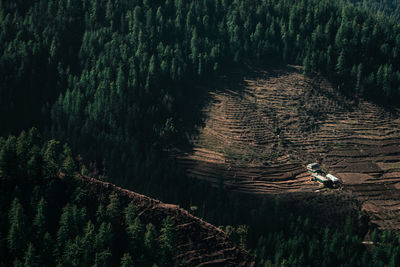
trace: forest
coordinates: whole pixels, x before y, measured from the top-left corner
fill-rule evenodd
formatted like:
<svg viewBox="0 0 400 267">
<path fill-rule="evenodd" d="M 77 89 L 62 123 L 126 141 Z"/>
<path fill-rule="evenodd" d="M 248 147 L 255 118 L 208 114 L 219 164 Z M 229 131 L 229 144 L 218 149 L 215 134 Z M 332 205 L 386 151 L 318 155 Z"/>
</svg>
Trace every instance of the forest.
<svg viewBox="0 0 400 267">
<path fill-rule="evenodd" d="M 171 266 L 174 261 L 176 231 L 173 220 L 169 217 L 163 219 L 161 228 L 157 229 L 152 223 L 144 224 L 139 220 L 134 203 L 123 205 L 115 192 L 106 197 L 98 195 L 93 199 L 89 196 L 87 184 L 76 176 L 84 168 L 76 159 L 68 146 L 55 140 L 43 141 L 35 127 L 27 133 L 22 131 L 18 137 L 10 136 L 6 139 L 0 138 L 0 199 L 1 210 L 0 239 L 0 266 Z M 341 230 L 327 226 L 323 228 L 315 227 L 313 220 L 290 213 L 280 207 L 279 200 L 271 204 L 264 200 L 261 207 L 255 210 L 252 218 L 253 227 L 261 228 L 256 232 L 264 234 L 256 238 L 256 245 L 253 249 L 254 257 L 264 266 L 336 266 L 340 265 L 361 266 L 398 266 L 400 257 L 400 239 L 395 233 L 386 231 L 381 233 L 374 230 L 371 236 L 373 241 L 378 244 L 373 251 L 366 249 L 361 243 L 363 231 L 361 221 L 352 221 L 349 217 Z M 244 248 L 249 248 L 248 226 L 220 226 L 232 239 Z M 187 266 L 183 261 L 179 266 Z"/>
<path fill-rule="evenodd" d="M 153 243 L 153 239 L 162 240 L 162 233 L 155 233 L 151 227 L 135 221 L 134 208 L 113 210 L 113 197 L 96 207 L 87 207 L 79 197 L 84 186 L 73 179 L 74 173 L 88 174 L 168 202 L 178 203 L 187 208 L 194 203 L 200 207 L 198 215 L 217 225 L 249 225 L 247 248 L 265 265 L 372 265 L 399 265 L 399 237 L 390 232 L 376 233 L 374 238 L 381 244 L 372 252 L 360 246 L 361 232 L 356 231 L 358 222 L 347 222 L 348 230 L 312 227 L 309 219 L 274 210 L 274 203 L 260 215 L 256 212 L 245 221 L 241 215 L 248 208 L 233 195 L 200 182 L 190 180 L 165 152 L 171 145 L 184 146 L 198 119 L 194 110 L 201 93 L 195 85 L 206 79 L 213 79 L 232 66 L 244 64 L 303 64 L 304 75 L 312 76 L 314 72 L 322 73 L 337 85 L 338 90 L 353 98 L 369 98 L 383 105 L 397 104 L 400 99 L 400 43 L 399 6 L 396 1 L 353 1 L 305 0 L 233 0 L 171 1 L 128 0 L 10 1 L 0 0 L 0 133 L 5 139 L 0 139 L 1 221 L 0 242 L 2 265 L 56 265 L 62 261 L 73 265 L 83 262 L 87 265 L 150 264 L 168 265 L 170 254 L 152 254 L 146 246 L 140 248 L 140 256 L 133 256 L 134 244 L 124 254 L 114 251 L 116 242 L 128 244 L 131 228 L 139 227 L 149 238 L 141 243 Z M 126 213 L 129 218 L 113 223 L 113 212 L 122 218 Z M 123 240 L 114 240 L 115 232 L 123 233 Z M 170 248 L 163 240 L 155 245 Z M 66 178 L 61 181 L 56 176 L 65 172 Z M 271 221 L 269 227 L 262 227 L 267 219 Z M 223 210 L 234 210 L 234 214 L 225 214 Z M 38 139 L 40 133 L 47 142 Z M 167 219 L 165 227 L 172 227 Z M 35 125 L 39 130 L 28 130 Z M 281 220 L 291 222 L 284 226 Z M 243 227 L 231 231 L 243 231 Z M 79 251 L 84 246 L 88 251 Z"/>
<path fill-rule="evenodd" d="M 397 0 L 350 0 L 349 2 L 354 4 L 357 6 L 361 7 L 366 8 L 374 13 L 378 14 L 380 13 L 390 17 L 398 21 L 400 20 L 400 2 Z"/>
<path fill-rule="evenodd" d="M 42 141 L 35 127 L 27 133 L 23 132 L 17 137 L 11 136 L 5 140 L 0 138 L 0 168 L 1 192 L 0 259 L 0 266 L 144 266 L 171 266 L 174 244 L 174 222 L 168 217 L 164 219 L 162 228 L 158 231 L 152 223 L 143 224 L 137 216 L 135 205 L 131 203 L 126 206 L 121 204 L 117 194 L 109 194 L 108 198 L 102 200 L 100 196 L 94 201 L 89 198 L 86 184 L 75 176 L 79 170 L 69 147 L 55 140 Z"/>
</svg>

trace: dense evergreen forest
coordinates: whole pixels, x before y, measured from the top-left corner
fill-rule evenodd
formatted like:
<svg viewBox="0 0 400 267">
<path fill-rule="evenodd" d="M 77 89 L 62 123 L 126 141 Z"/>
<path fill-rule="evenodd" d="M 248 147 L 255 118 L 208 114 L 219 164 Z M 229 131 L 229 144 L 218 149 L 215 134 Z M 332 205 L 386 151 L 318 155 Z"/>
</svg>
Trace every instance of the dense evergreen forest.
<svg viewBox="0 0 400 267">
<path fill-rule="evenodd" d="M 353 3 L 357 6 L 363 7 L 368 9 L 377 14 L 382 13 L 398 21 L 400 21 L 400 1 L 398 0 L 349 0 L 349 2 Z"/>
<path fill-rule="evenodd" d="M 398 5 L 393 7 L 388 3 L 382 11 L 379 5 L 366 5 L 372 9 L 390 14 L 393 18 L 372 15 L 369 10 L 339 1 L 319 0 L 242 0 L 162 1 L 136 0 L 0 1 L 0 135 L 17 134 L 35 124 L 47 139 L 55 138 L 69 143 L 74 153 L 83 155 L 84 163 L 71 156 L 71 150 L 55 141 L 41 142 L 34 131 L 0 140 L 1 217 L 0 244 L 0 265 L 55 265 L 61 262 L 91 265 L 129 263 L 161 264 L 169 259 L 161 254 L 150 253 L 147 247 L 142 247 L 142 257 L 132 255 L 133 245 L 129 246 L 130 224 L 150 232 L 153 239 L 163 240 L 162 233 L 153 233 L 151 226 L 139 225 L 133 212 L 126 221 L 113 222 L 110 211 L 124 216 L 123 208 L 112 211 L 112 197 L 95 208 L 86 206 L 80 196 L 85 187 L 71 177 L 76 172 L 107 175 L 112 182 L 171 202 L 196 204 L 200 208 L 197 214 L 217 224 L 237 224 L 255 221 L 250 227 L 247 245 L 262 263 L 289 265 L 346 265 L 397 266 L 399 258 L 399 237 L 389 232 L 375 234 L 376 249 L 370 251 L 360 244 L 363 231 L 357 231 L 357 222 L 348 222 L 346 230 L 315 227 L 309 219 L 274 210 L 274 205 L 259 208 L 244 222 L 240 215 L 248 208 L 221 189 L 212 189 L 207 185 L 189 180 L 162 152 L 172 143 L 181 143 L 192 130 L 188 118 L 195 120 L 197 115 L 185 112 L 200 96 L 195 84 L 204 79 L 211 79 L 231 66 L 246 63 L 258 64 L 287 63 L 303 65 L 305 75 L 321 72 L 337 84 L 339 90 L 354 98 L 363 97 L 378 99 L 385 105 L 400 101 L 400 27 L 398 23 Z M 229 228 L 233 238 L 245 245 L 242 234 L 246 227 Z M 122 243 L 132 250 L 115 251 Z M 115 239 L 116 233 L 122 233 L 123 240 Z M 161 247 L 166 244 L 157 240 L 156 245 Z M 60 171 L 67 176 L 58 180 Z M 235 211 L 224 215 L 224 210 Z M 167 220 L 164 227 L 171 227 Z"/>
<path fill-rule="evenodd" d="M 174 222 L 168 217 L 164 219 L 163 226 L 158 232 L 152 223 L 144 225 L 137 216 L 134 204 L 123 206 L 120 202 L 117 194 L 110 194 L 107 199 L 102 200 L 100 196 L 94 201 L 89 198 L 85 183 L 74 177 L 79 169 L 68 146 L 63 146 L 57 141 L 42 142 L 36 129 L 32 129 L 28 133 L 22 132 L 18 138 L 11 136 L 6 139 L 0 139 L 0 203 L 1 207 L 0 222 L 0 266 L 151 266 L 155 264 L 159 266 L 171 266 L 174 246 Z"/>
<path fill-rule="evenodd" d="M 174 222 L 168 216 L 163 220 L 161 229 L 157 230 L 151 223 L 144 225 L 137 216 L 135 204 L 122 205 L 116 193 L 109 194 L 107 198 L 103 196 L 89 197 L 87 185 L 75 175 L 84 168 L 72 154 L 68 146 L 54 140 L 43 142 L 34 127 L 28 133 L 22 132 L 18 137 L 10 136 L 6 139 L 0 138 L 0 211 L 0 266 L 166 266 L 171 266 L 173 261 L 175 233 Z M 252 220 L 264 235 L 257 236 L 257 244 L 252 252 L 263 266 L 337 266 L 341 265 L 356 266 L 398 266 L 400 257 L 400 238 L 391 232 L 384 232 L 380 234 L 374 231 L 371 236 L 376 245 L 375 250 L 368 250 L 361 244 L 363 231 L 358 222 L 348 219 L 342 230 L 330 227 L 316 227 L 310 219 L 286 213 L 285 209 L 281 209 L 277 200 L 272 206 L 264 201 L 260 208 L 255 210 Z M 248 246 L 248 226 L 241 225 L 237 227 L 227 226 L 223 228 L 230 237 L 244 248 Z"/>
<path fill-rule="evenodd" d="M 6 133 L 35 124 L 47 129 L 48 135 L 67 140 L 74 150 L 78 148 L 89 158 L 104 163 L 109 173 L 122 180 L 151 175 L 147 171 L 154 160 L 157 145 L 170 142 L 184 131 L 178 116 L 179 104 L 190 101 L 196 90 L 193 84 L 201 78 L 211 77 L 233 63 L 254 62 L 265 64 L 277 61 L 304 65 L 304 73 L 311 74 L 313 70 L 323 72 L 337 82 L 340 89 L 353 96 L 367 96 L 395 101 L 399 100 L 400 84 L 400 26 L 384 16 L 374 17 L 366 10 L 355 8 L 342 2 L 307 0 L 288 1 L 282 0 L 254 1 L 170 1 L 52 1 L 43 0 L 18 2 L 2 1 L 0 13 L 1 29 L 0 41 L 1 103 L 1 132 Z"/>
</svg>

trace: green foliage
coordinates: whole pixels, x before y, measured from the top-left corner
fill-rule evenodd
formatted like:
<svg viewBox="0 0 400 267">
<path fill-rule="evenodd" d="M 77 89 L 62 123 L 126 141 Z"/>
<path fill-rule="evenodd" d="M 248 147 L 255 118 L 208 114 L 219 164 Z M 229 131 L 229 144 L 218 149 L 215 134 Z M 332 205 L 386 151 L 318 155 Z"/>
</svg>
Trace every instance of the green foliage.
<svg viewBox="0 0 400 267">
<path fill-rule="evenodd" d="M 156 243 L 157 234 L 156 230 L 153 224 L 150 223 L 146 225 L 146 230 L 144 238 L 144 244 L 146 249 L 149 254 L 150 255 L 154 254 L 157 250 L 157 241 Z"/>
<path fill-rule="evenodd" d="M 173 253 L 175 246 L 175 242 L 176 236 L 175 231 L 174 224 L 173 220 L 169 217 L 166 217 L 163 221 L 163 226 L 160 231 L 161 231 L 160 239 L 161 245 L 161 255 L 160 266 L 171 266 L 172 262 L 171 261 L 171 256 Z"/>
<path fill-rule="evenodd" d="M 130 248 L 134 251 L 141 250 L 143 245 L 144 237 L 144 227 L 140 221 L 140 220 L 137 216 L 132 223 L 133 224 L 129 224 L 126 230 L 128 237 L 128 238 L 130 244 Z"/>
<path fill-rule="evenodd" d="M 2 1 L 0 7 L 0 119 L 0 133 L 7 133 L 36 124 L 48 135 L 68 142 L 74 151 L 78 151 L 103 168 L 120 184 L 136 185 L 138 190 L 170 196 L 180 191 L 175 187 L 188 188 L 188 182 L 174 176 L 182 176 L 170 162 L 162 159 L 160 149 L 188 133 L 179 115 L 181 105 L 192 102 L 199 89 L 192 85 L 200 79 L 210 79 L 231 65 L 255 62 L 266 64 L 276 61 L 304 65 L 303 71 L 307 76 L 318 70 L 326 75 L 348 94 L 382 99 L 396 103 L 400 96 L 400 29 L 398 24 L 382 15 L 371 15 L 369 11 L 337 1 L 324 0 L 208 1 L 101 1 L 55 1 L 41 0 L 37 1 Z M 1 221 L 1 232 L 7 239 L 8 264 L 22 265 L 26 248 L 21 240 L 48 233 L 31 241 L 39 254 L 39 246 L 55 247 L 55 258 L 45 257 L 50 266 L 61 262 L 64 257 L 73 265 L 72 259 L 81 257 L 87 265 L 116 264 L 123 256 L 113 250 L 117 238 L 106 238 L 108 231 L 124 232 L 127 244 L 136 238 L 131 233 L 140 233 L 139 240 L 144 240 L 145 250 L 153 246 L 147 236 L 154 236 L 153 229 L 145 231 L 135 212 L 131 211 L 122 226 L 121 205 L 113 198 L 97 207 L 85 207 L 85 190 L 75 190 L 77 185 L 68 185 L 58 179 L 61 174 L 72 179 L 78 170 L 70 149 L 53 140 L 42 146 L 37 128 L 17 137 L 0 138 Z M 319 266 L 324 260 L 318 258 L 313 261 L 307 256 L 317 254 L 318 242 L 311 242 L 309 250 L 291 256 L 285 253 L 285 248 L 273 246 L 266 262 L 276 259 L 275 264 L 299 264 L 312 262 Z M 377 12 L 385 12 L 398 20 L 398 1 L 352 0 Z M 160 234 L 161 264 L 168 265 L 173 243 L 170 224 L 166 224 Z M 240 207 L 234 204 L 221 204 L 224 197 L 222 190 L 215 197 L 210 195 L 203 213 L 217 202 L 219 207 Z M 33 209 L 24 198 L 33 199 L 33 203 L 47 202 L 46 212 Z M 192 191 L 207 192 L 207 186 L 200 190 L 191 184 L 193 189 L 181 194 L 175 198 L 191 198 Z M 329 231 L 332 236 L 332 250 L 337 249 L 339 232 Z M 7 224 L 7 213 L 15 195 L 21 200 L 10 209 L 10 219 Z M 82 165 L 80 171 L 83 175 L 99 169 Z M 381 251 L 374 259 L 389 264 Z M 364 263 L 369 262 L 368 254 L 358 254 Z M 237 217 L 238 211 L 232 213 L 214 216 Z M 31 197 L 33 186 L 38 186 L 37 196 Z M 277 240 L 280 233 L 275 233 L 268 244 Z M 136 255 L 132 254 L 134 263 L 142 261 Z M 247 231 L 244 227 L 240 231 L 244 237 Z M 340 259 L 347 251 L 339 251 Z M 304 232 L 310 227 L 304 222 Z M 35 222 L 31 230 L 28 222 Z M 272 214 L 278 215 L 279 206 Z M 397 264 L 395 257 L 390 264 Z M 355 233 L 345 230 L 349 236 Z M 288 240 L 297 244 L 299 240 Z M 240 239 L 243 247 L 245 239 Z M 96 223 L 88 225 L 89 220 Z"/>
<path fill-rule="evenodd" d="M 136 207 L 133 203 L 129 203 L 126 209 L 125 210 L 125 221 L 128 226 L 133 224 L 136 216 L 137 215 L 137 211 Z"/>
<path fill-rule="evenodd" d="M 32 267 L 39 266 L 39 265 L 35 250 L 31 242 L 28 246 L 27 250 L 24 257 L 24 267 Z"/>
<path fill-rule="evenodd" d="M 121 261 L 120 266 L 123 267 L 133 267 L 134 265 L 133 261 L 130 255 L 128 254 L 130 253 L 125 253 L 121 259 Z"/>
<path fill-rule="evenodd" d="M 44 199 L 42 197 L 37 206 L 36 213 L 36 214 L 33 220 L 32 226 L 37 238 L 39 238 L 44 235 L 46 228 L 46 214 L 45 216 L 46 203 Z"/>
<path fill-rule="evenodd" d="M 140 190 L 155 188 L 153 180 L 141 177 L 169 177 L 168 164 L 160 160 L 160 148 L 185 136 L 188 130 L 182 122 L 180 106 L 191 103 L 200 89 L 192 84 L 201 79 L 209 79 L 235 64 L 240 66 L 245 62 L 266 64 L 280 62 L 304 65 L 304 73 L 311 76 L 314 71 L 322 72 L 350 95 L 363 96 L 395 102 L 400 98 L 400 49 L 400 27 L 385 16 L 374 16 L 368 10 L 340 1 L 323 0 L 211 1 L 162 1 L 149 5 L 142 1 L 52 1 L 43 0 L 2 4 L 0 8 L 0 25 L 3 30 L 0 36 L 0 51 L 4 51 L 0 57 L 0 108 L 1 134 L 36 124 L 49 136 L 68 142 L 73 151 L 80 151 L 84 156 L 105 168 L 108 174 L 120 183 L 134 185 Z M 75 164 L 74 159 L 66 153 L 57 160 L 51 155 L 61 148 L 51 140 L 42 158 L 46 163 L 44 177 L 51 176 L 60 171 L 70 177 Z M 22 152 L 28 147 L 35 132 L 20 135 L 19 140 L 8 140 L 6 148 L 16 151 L 8 154 L 12 163 L 18 155 L 21 166 L 28 162 L 32 167 L 40 164 L 37 150 L 31 155 Z M 382 8 L 398 15 L 398 1 L 353 0 L 363 6 L 368 5 L 373 10 Z M 0 151 L 0 168 L 2 176 L 13 177 L 21 167 L 8 165 L 10 170 L 2 170 L 3 158 Z M 41 174 L 34 168 L 29 168 L 36 180 Z M 62 160 L 61 168 L 53 169 Z"/>
<path fill-rule="evenodd" d="M 23 208 L 21 204 L 17 198 L 15 198 L 12 203 L 9 215 L 10 228 L 8 234 L 8 244 L 9 250 L 17 256 L 21 255 L 21 252 L 24 251 L 25 246 L 26 242 L 25 240 L 27 228 L 26 230 L 26 221 L 24 212 Z"/>
<path fill-rule="evenodd" d="M 400 1 L 398 0 L 347 0 L 357 6 L 361 7 L 366 8 L 379 15 L 384 14 L 398 21 L 400 21 Z"/>
<path fill-rule="evenodd" d="M 152 224 L 148 224 L 145 231 L 145 226 L 141 223 L 137 213 L 137 208 L 131 203 L 127 207 L 122 205 L 116 193 L 105 194 L 109 201 L 105 209 L 97 195 L 89 196 L 86 185 L 80 182 L 73 174 L 77 172 L 76 167 L 71 169 L 69 180 L 59 175 L 59 171 L 63 168 L 66 159 L 72 156 L 71 152 L 65 145 L 64 152 L 60 151 L 60 143 L 53 140 L 42 145 L 39 139 L 30 139 L 29 135 L 22 133 L 18 139 L 10 137 L 6 140 L 0 140 L 0 149 L 3 153 L 3 169 L 9 174 L 18 170 L 18 179 L 1 179 L 0 193 L 1 199 L 1 218 L 8 218 L 5 222 L 1 221 L 0 228 L 0 266 L 105 266 L 116 265 L 120 263 L 124 266 L 160 264 L 161 260 L 171 263 L 174 255 L 173 250 L 166 256 L 156 249 L 161 246 L 161 238 Z M 19 158 L 23 155 L 27 158 L 34 153 L 38 153 L 38 157 L 43 159 L 36 162 L 35 168 L 41 173 L 46 173 L 46 180 L 30 178 L 29 161 L 21 161 L 19 167 L 10 161 L 10 154 Z M 126 215 L 126 223 L 119 220 Z M 123 255 L 123 251 L 128 251 L 128 254 Z M 8 149 L 16 146 L 16 150 Z M 100 203 L 98 206 L 90 203 Z"/>
<path fill-rule="evenodd" d="M 108 219 L 112 222 L 114 222 L 118 220 L 118 218 L 120 211 L 120 205 L 118 195 L 115 193 L 109 195 L 109 203 L 106 208 L 106 212 Z"/>
</svg>

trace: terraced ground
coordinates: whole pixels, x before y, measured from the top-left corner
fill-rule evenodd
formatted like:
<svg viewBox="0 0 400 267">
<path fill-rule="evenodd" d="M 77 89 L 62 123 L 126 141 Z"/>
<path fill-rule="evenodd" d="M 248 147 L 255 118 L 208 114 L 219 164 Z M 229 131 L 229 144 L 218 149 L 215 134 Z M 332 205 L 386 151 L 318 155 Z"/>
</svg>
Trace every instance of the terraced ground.
<svg viewBox="0 0 400 267">
<path fill-rule="evenodd" d="M 321 192 L 319 183 L 312 181 L 305 168 L 306 163 L 320 162 L 324 170 L 340 178 L 343 182 L 343 187 L 329 191 L 343 191 L 356 197 L 362 208 L 379 227 L 387 229 L 400 229 L 400 110 L 396 109 L 388 110 L 365 100 L 354 101 L 341 94 L 325 79 L 316 75 L 312 79 L 302 76 L 300 66 L 287 66 L 267 70 L 258 68 L 248 68 L 244 71 L 234 71 L 213 84 L 214 90 L 209 92 L 209 101 L 203 111 L 205 117 L 204 126 L 199 129 L 199 134 L 192 138 L 193 149 L 176 154 L 179 163 L 184 166 L 190 175 L 199 179 L 208 180 L 216 186 L 223 186 L 232 190 L 254 194 L 288 194 L 296 192 L 312 192 L 323 195 L 328 192 Z"/>
</svg>

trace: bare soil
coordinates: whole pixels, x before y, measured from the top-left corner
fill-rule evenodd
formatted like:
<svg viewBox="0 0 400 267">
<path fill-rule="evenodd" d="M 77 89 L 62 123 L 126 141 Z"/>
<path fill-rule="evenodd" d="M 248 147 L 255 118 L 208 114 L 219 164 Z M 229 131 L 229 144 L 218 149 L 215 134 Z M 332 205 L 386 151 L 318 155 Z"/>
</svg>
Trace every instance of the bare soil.
<svg viewBox="0 0 400 267">
<path fill-rule="evenodd" d="M 252 256 L 247 252 L 230 241 L 225 233 L 220 229 L 194 216 L 185 210 L 175 205 L 165 204 L 158 200 L 121 188 L 109 183 L 85 176 L 79 177 L 87 183 L 90 195 L 97 204 L 99 198 L 107 199 L 109 194 L 116 192 L 118 194 L 121 204 L 125 207 L 128 203 L 133 202 L 137 208 L 138 216 L 143 224 L 152 223 L 159 231 L 161 227 L 163 219 L 168 216 L 173 219 L 177 231 L 175 263 L 177 267 L 184 259 L 189 266 L 257 266 Z"/>
<path fill-rule="evenodd" d="M 174 155 L 191 176 L 236 191 L 253 194 L 279 194 L 286 196 L 293 193 L 297 196 L 301 193 L 325 195 L 335 194 L 350 195 L 368 215 L 373 223 L 384 229 L 400 229 L 400 110 L 393 109 L 388 110 L 366 100 L 355 101 L 346 97 L 324 78 L 317 75 L 312 78 L 304 77 L 297 65 L 275 68 L 248 68 L 244 71 L 233 71 L 213 84 L 209 96 L 210 100 L 203 110 L 205 118 L 204 123 L 192 139 L 193 148 Z M 344 184 L 340 189 L 322 190 L 317 182 L 313 182 L 304 165 L 313 162 L 321 163 L 323 170 L 340 178 Z M 330 210 L 340 207 L 330 206 Z"/>
</svg>

